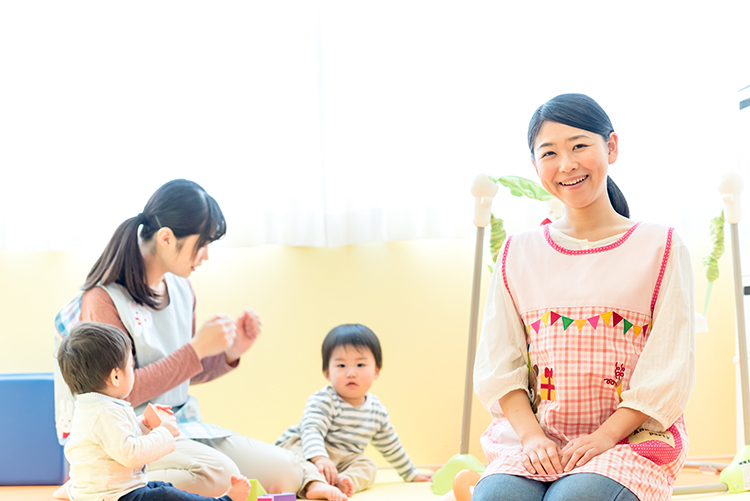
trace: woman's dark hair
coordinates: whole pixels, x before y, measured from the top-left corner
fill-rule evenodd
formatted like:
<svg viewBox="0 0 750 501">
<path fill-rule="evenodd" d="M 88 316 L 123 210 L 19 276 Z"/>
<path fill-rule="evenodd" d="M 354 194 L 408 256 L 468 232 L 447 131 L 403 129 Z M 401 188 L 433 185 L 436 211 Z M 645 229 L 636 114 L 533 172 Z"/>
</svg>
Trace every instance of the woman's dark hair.
<svg viewBox="0 0 750 501">
<path fill-rule="evenodd" d="M 123 222 L 116 230 L 107 246 L 88 274 L 83 290 L 89 290 L 99 285 L 107 285 L 117 283 L 123 286 L 138 304 L 153 307 L 158 306 L 157 296 L 147 283 L 146 269 L 138 242 L 138 231 L 140 227 L 140 238 L 147 242 L 162 227 L 170 228 L 177 239 L 199 234 L 193 253 L 207 244 L 223 237 L 226 231 L 226 223 L 222 212 L 217 202 L 197 183 L 182 179 L 166 182 L 151 197 L 140 214 Z"/>
<path fill-rule="evenodd" d="M 98 322 L 82 322 L 71 330 L 70 334 L 64 337 L 57 353 L 57 359 L 63 379 L 74 395 L 100 391 L 106 387 L 106 382 L 113 369 L 124 369 L 128 359 L 128 354 L 132 352 L 132 345 L 129 336 L 116 327 Z"/>
<path fill-rule="evenodd" d="M 371 329 L 361 324 L 343 324 L 334 328 L 328 333 L 323 342 L 322 349 L 323 371 L 328 371 L 330 359 L 335 348 L 339 346 L 352 346 L 359 350 L 366 348 L 371 352 L 375 360 L 376 366 L 379 370 L 382 366 L 382 352 L 379 340 Z"/>
<path fill-rule="evenodd" d="M 529 148 L 533 156 L 536 138 L 544 122 L 554 122 L 595 133 L 601 135 L 605 141 L 609 141 L 611 135 L 614 131 L 610 118 L 597 102 L 584 94 L 562 94 L 551 99 L 539 107 L 534 113 L 530 121 L 527 135 Z M 631 217 L 626 199 L 611 177 L 607 176 L 607 189 L 610 202 L 617 213 L 627 218 Z"/>
</svg>

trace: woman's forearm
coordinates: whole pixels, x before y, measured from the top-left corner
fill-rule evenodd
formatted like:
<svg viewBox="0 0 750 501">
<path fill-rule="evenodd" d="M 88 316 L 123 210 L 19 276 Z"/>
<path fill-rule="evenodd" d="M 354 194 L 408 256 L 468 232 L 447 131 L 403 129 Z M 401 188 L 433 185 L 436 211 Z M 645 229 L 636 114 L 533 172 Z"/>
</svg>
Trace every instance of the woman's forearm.
<svg viewBox="0 0 750 501">
<path fill-rule="evenodd" d="M 126 399 L 135 407 L 156 397 L 168 391 L 200 373 L 203 369 L 202 365 L 191 346 L 186 345 L 163 358 L 145 366 L 136 369 L 133 389 Z"/>
<path fill-rule="evenodd" d="M 544 432 L 532 411 L 528 396 L 525 390 L 519 389 L 509 392 L 498 400 L 503 413 L 523 444 L 529 438 L 536 436 L 545 436 Z"/>
<path fill-rule="evenodd" d="M 645 422 L 650 417 L 639 411 L 624 407 L 620 407 L 600 426 L 599 431 L 605 434 L 616 443 L 622 440 L 628 436 Z"/>
</svg>

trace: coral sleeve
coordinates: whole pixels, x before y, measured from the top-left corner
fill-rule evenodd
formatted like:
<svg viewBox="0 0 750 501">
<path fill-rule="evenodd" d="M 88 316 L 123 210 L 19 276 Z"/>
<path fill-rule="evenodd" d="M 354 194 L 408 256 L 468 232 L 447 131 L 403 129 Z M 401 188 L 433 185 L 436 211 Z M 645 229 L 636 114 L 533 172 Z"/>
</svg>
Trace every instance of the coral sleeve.
<svg viewBox="0 0 750 501">
<path fill-rule="evenodd" d="M 135 371 L 135 380 L 133 389 L 126 400 L 133 406 L 137 406 L 154 398 L 171 389 L 185 381 L 199 375 L 203 372 L 203 366 L 191 344 L 186 344 L 169 355 L 155 362 L 144 367 L 138 367 Z M 101 322 L 117 327 L 130 336 L 123 324 L 114 303 L 107 292 L 98 286 L 83 294 L 81 308 L 81 320 Z"/>
</svg>

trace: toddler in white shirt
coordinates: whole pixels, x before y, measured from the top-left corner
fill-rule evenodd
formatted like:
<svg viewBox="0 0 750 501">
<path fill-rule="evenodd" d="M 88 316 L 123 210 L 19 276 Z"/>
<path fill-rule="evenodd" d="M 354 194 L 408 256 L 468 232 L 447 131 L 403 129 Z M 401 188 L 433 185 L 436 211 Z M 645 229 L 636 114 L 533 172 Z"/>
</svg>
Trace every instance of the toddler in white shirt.
<svg viewBox="0 0 750 501">
<path fill-rule="evenodd" d="M 77 400 L 69 440 L 65 446 L 65 454 L 70 464 L 70 479 L 67 483 L 67 493 L 72 501 L 199 501 L 219 499 L 223 501 L 246 501 L 252 487 L 245 476 L 232 476 L 231 485 L 225 495 L 218 498 L 208 498 L 177 489 L 167 482 L 148 481 L 146 463 L 154 461 L 175 450 L 175 438 L 180 433 L 175 419 L 164 419 L 155 429 L 149 429 L 142 416 L 137 417 L 130 403 L 124 400 L 131 392 L 134 382 L 134 361 L 131 338 L 116 327 L 96 322 L 81 322 L 62 341 L 57 356 L 62 376 Z M 162 410 L 171 414 L 168 406 L 156 406 Z"/>
</svg>

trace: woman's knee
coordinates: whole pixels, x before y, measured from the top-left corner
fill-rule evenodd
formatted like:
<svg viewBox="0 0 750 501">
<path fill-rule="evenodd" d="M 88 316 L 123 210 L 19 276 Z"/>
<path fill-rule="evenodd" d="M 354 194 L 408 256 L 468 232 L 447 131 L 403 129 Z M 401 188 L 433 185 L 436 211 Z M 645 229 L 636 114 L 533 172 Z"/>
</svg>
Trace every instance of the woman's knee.
<svg viewBox="0 0 750 501">
<path fill-rule="evenodd" d="M 301 487 L 303 476 L 303 470 L 300 459 L 295 456 L 292 452 L 273 445 L 243 436 L 236 435 L 223 439 L 213 440 L 208 443 L 232 459 L 242 473 L 249 478 L 257 479 L 268 492 L 297 492 Z"/>
<path fill-rule="evenodd" d="M 212 497 L 219 497 L 226 493 L 231 485 L 231 476 L 240 474 L 238 467 L 230 458 L 221 453 L 217 453 L 208 457 L 204 457 L 191 461 L 187 466 L 187 471 L 195 477 L 196 482 L 204 486 L 204 490 L 207 494 L 201 495 Z"/>
<path fill-rule="evenodd" d="M 303 468 L 298 458 L 289 451 L 280 448 L 276 448 L 276 452 L 271 457 L 273 466 L 275 473 L 267 482 L 271 486 L 269 492 L 296 492 L 300 489 L 303 479 Z"/>
<path fill-rule="evenodd" d="M 546 489 L 545 483 L 513 475 L 499 474 L 490 475 L 482 479 L 477 483 L 472 497 L 472 501 L 541 501 L 544 497 Z"/>
<path fill-rule="evenodd" d="M 217 497 L 223 495 L 231 485 L 231 476 L 239 474 L 239 469 L 232 459 L 211 447 L 196 440 L 179 440 L 175 451 L 149 464 L 149 479 L 170 482 L 179 489 L 204 496 Z"/>
<path fill-rule="evenodd" d="M 572 499 L 583 501 L 638 501 L 637 497 L 631 491 L 621 484 L 605 476 L 592 473 L 580 473 L 561 478 L 552 484 L 548 490 L 545 501 L 560 501 Z"/>
</svg>

